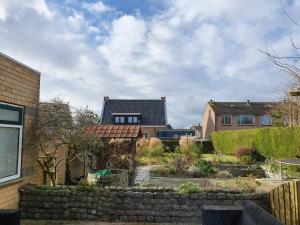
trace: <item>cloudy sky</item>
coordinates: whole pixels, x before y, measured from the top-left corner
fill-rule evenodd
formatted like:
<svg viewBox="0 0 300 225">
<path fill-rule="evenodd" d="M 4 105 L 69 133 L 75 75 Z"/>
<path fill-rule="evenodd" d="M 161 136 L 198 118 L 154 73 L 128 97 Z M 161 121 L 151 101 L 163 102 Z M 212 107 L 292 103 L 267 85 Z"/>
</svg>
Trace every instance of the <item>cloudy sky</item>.
<svg viewBox="0 0 300 225">
<path fill-rule="evenodd" d="M 300 28 L 294 25 L 283 12 L 279 0 L 164 0 L 81 0 L 0 0 L 0 51 L 42 72 L 41 83 L 41 99 L 46 100 L 59 95 L 76 107 L 87 105 L 99 113 L 101 109 L 103 96 L 114 98 L 140 98 L 156 99 L 166 95 L 167 101 L 169 123 L 176 127 L 186 127 L 200 123 L 205 104 L 210 98 L 219 101 L 271 101 L 276 100 L 287 83 L 288 77 L 272 65 L 257 49 L 275 50 L 279 55 L 287 55 L 291 54 L 290 40 L 292 36 L 294 41 L 300 43 Z M 300 21 L 300 1 L 283 0 L 286 9 L 296 21 Z"/>
</svg>

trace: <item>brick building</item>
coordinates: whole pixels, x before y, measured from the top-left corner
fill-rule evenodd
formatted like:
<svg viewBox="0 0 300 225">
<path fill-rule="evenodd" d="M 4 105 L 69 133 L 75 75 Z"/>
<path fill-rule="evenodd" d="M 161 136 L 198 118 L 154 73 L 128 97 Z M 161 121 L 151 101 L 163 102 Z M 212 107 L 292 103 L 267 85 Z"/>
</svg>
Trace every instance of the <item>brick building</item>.
<svg viewBox="0 0 300 225">
<path fill-rule="evenodd" d="M 271 112 L 273 107 L 279 103 L 273 102 L 251 102 L 248 100 L 245 102 L 217 102 L 210 100 L 206 105 L 202 118 L 202 132 L 203 138 L 209 138 L 211 133 L 215 131 L 235 130 L 242 129 L 264 128 L 273 126 Z"/>
<path fill-rule="evenodd" d="M 0 209 L 7 208 L 13 209 L 18 208 L 19 198 L 18 190 L 20 186 L 29 183 L 34 183 L 39 184 L 42 180 L 42 173 L 38 166 L 36 161 L 38 154 L 37 148 L 35 144 L 35 138 L 32 130 L 37 120 L 40 88 L 40 73 L 33 69 L 1 53 L 0 54 Z"/>
</svg>

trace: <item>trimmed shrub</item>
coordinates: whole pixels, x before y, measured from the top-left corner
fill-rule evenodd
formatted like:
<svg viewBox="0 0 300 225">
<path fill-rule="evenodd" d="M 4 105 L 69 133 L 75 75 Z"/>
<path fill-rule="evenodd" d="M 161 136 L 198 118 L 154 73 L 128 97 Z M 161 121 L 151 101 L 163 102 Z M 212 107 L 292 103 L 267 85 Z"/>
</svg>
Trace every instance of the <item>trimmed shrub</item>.
<svg viewBox="0 0 300 225">
<path fill-rule="evenodd" d="M 300 141 L 300 127 L 276 127 L 274 128 L 267 128 L 255 129 L 241 130 L 229 131 L 213 132 L 211 137 L 214 145 L 215 150 L 219 153 L 234 155 L 234 151 L 238 146 L 243 146 L 251 148 L 255 147 L 255 148 L 261 155 L 271 157 L 276 159 L 285 158 L 291 158 L 295 157 L 299 155 Z"/>
</svg>

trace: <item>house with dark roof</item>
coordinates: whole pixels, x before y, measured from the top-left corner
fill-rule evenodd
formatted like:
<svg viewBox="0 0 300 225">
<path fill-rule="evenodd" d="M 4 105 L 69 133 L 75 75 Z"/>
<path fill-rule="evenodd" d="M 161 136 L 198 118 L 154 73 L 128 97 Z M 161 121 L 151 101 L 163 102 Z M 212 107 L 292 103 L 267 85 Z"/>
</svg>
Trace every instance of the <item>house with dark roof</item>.
<svg viewBox="0 0 300 225">
<path fill-rule="evenodd" d="M 151 137 L 156 136 L 157 130 L 164 130 L 170 128 L 167 121 L 166 98 L 161 96 L 161 99 L 150 99 L 152 100 L 144 99 L 111 99 L 106 96 L 104 98 L 101 117 L 101 124 L 104 125 L 112 124 L 115 125 L 136 125 L 141 127 L 142 134 L 147 137 Z"/>
<path fill-rule="evenodd" d="M 271 112 L 274 106 L 279 103 L 273 102 L 251 102 L 248 100 L 245 102 L 216 102 L 211 100 L 207 102 L 202 118 L 202 132 L 203 138 L 209 138 L 211 133 L 215 131 L 235 130 L 242 129 L 264 128 L 273 126 Z"/>
</svg>

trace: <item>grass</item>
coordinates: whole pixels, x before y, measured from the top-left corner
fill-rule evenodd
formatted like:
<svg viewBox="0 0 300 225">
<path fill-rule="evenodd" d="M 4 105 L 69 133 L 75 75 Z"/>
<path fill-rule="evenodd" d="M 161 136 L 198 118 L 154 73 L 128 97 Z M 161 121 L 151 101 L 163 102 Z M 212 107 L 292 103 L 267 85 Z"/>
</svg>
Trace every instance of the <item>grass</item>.
<svg viewBox="0 0 300 225">
<path fill-rule="evenodd" d="M 241 161 L 234 156 L 229 155 L 225 155 L 209 154 L 201 154 L 201 159 L 203 159 L 207 161 L 211 161 L 213 163 L 230 164 L 241 164 Z"/>
<path fill-rule="evenodd" d="M 159 165 L 164 163 L 164 160 L 162 156 L 157 157 L 147 156 L 140 156 L 142 157 L 137 157 L 137 161 L 139 165 Z"/>
</svg>

